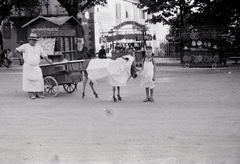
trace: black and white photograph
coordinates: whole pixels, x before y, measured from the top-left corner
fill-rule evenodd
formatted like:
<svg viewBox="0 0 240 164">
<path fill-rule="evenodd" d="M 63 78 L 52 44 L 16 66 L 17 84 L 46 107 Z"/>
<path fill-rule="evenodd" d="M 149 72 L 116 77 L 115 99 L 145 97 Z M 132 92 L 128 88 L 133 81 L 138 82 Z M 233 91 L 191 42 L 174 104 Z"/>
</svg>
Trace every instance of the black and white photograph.
<svg viewBox="0 0 240 164">
<path fill-rule="evenodd" d="M 5 164 L 240 164 L 240 7 L 237 0 L 0 0 L 0 137 L 0 163 Z"/>
</svg>

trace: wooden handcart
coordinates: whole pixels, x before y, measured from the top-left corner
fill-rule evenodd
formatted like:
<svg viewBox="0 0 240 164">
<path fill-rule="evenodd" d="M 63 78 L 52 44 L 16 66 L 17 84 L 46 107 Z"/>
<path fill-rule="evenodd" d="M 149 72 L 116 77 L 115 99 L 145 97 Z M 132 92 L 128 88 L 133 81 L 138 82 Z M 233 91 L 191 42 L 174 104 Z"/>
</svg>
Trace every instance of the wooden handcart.
<svg viewBox="0 0 240 164">
<path fill-rule="evenodd" d="M 77 88 L 77 84 L 83 80 L 82 69 L 82 65 L 84 61 L 85 60 L 73 60 L 75 61 L 71 61 L 54 63 L 52 65 L 48 64 L 40 65 L 40 67 L 42 70 L 44 81 L 44 90 L 47 95 L 56 97 L 55 96 L 59 93 L 59 85 L 63 85 L 64 90 L 68 93 L 73 93 Z"/>
</svg>

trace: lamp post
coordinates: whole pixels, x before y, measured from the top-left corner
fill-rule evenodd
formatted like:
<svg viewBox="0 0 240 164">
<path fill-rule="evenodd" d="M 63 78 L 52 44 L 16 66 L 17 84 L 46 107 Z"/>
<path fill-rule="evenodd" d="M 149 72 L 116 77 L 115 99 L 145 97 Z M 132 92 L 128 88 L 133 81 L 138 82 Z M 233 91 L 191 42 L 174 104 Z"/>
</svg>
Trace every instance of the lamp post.
<svg viewBox="0 0 240 164">
<path fill-rule="evenodd" d="M 184 7 L 185 3 L 185 0 L 180 0 L 180 14 L 181 22 L 181 26 L 184 27 L 183 14 Z"/>
<path fill-rule="evenodd" d="M 114 37 L 113 36 L 114 30 L 112 29 L 107 33 L 111 34 L 112 38 L 112 47 L 114 50 Z"/>
<path fill-rule="evenodd" d="M 143 45 L 145 48 L 146 44 L 146 40 L 145 37 L 147 29 L 147 27 L 145 26 L 139 30 L 142 32 L 143 40 Z"/>
</svg>

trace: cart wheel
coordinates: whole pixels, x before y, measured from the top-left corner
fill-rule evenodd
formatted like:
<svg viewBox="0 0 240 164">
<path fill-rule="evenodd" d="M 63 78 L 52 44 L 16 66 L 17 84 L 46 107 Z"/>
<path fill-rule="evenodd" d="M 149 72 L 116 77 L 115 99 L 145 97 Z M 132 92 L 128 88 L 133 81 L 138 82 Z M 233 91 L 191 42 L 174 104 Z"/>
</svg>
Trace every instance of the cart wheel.
<svg viewBox="0 0 240 164">
<path fill-rule="evenodd" d="M 50 76 L 48 76 L 44 78 L 44 89 L 45 93 L 49 96 L 53 96 L 54 97 L 58 94 L 59 90 L 58 84 L 56 80 L 52 77 Z"/>
<path fill-rule="evenodd" d="M 72 93 L 76 90 L 77 84 L 75 81 L 74 83 L 70 83 L 64 84 L 63 85 L 64 90 L 68 93 Z"/>
</svg>

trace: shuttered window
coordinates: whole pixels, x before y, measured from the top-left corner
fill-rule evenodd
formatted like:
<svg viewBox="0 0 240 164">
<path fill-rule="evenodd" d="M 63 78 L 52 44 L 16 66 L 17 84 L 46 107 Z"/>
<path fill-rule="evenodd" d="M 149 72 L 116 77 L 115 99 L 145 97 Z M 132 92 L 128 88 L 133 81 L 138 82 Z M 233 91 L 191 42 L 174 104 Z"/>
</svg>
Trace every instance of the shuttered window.
<svg viewBox="0 0 240 164">
<path fill-rule="evenodd" d="M 121 4 L 116 4 L 116 18 L 119 19 L 121 18 Z"/>
</svg>

